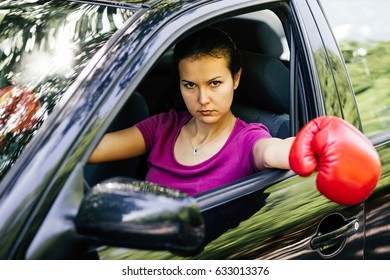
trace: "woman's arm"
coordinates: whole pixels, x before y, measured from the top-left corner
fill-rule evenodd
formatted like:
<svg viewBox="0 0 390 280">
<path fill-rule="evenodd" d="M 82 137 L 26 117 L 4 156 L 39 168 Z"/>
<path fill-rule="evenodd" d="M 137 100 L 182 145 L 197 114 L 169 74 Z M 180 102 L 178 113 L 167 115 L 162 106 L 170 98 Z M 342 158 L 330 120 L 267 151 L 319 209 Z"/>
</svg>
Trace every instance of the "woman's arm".
<svg viewBox="0 0 390 280">
<path fill-rule="evenodd" d="M 267 138 L 259 140 L 255 145 L 254 150 L 254 157 L 256 166 L 259 171 L 265 168 L 269 168 L 290 169 L 289 160 L 289 155 L 291 147 L 295 137 L 291 137 L 286 139 L 272 138 Z"/>
<path fill-rule="evenodd" d="M 144 154 L 146 150 L 144 138 L 138 128 L 133 125 L 132 127 L 118 131 L 110 133 L 105 134 L 93 152 L 88 161 L 88 163 L 95 163 L 125 159 L 137 156 Z"/>
</svg>

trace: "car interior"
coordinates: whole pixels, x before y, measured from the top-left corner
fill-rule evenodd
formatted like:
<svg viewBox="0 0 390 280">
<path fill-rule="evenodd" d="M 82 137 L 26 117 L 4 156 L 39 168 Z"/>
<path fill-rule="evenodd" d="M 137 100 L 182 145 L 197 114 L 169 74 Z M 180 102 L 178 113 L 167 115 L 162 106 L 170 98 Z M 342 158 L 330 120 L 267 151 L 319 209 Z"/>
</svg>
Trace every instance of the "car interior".
<svg viewBox="0 0 390 280">
<path fill-rule="evenodd" d="M 215 23 L 215 26 L 227 32 L 236 43 L 242 54 L 243 70 L 239 87 L 236 91 L 232 107 L 233 114 L 249 123 L 262 123 L 266 125 L 273 137 L 285 138 L 290 136 L 290 96 L 289 61 L 281 58 L 285 50 L 280 35 L 266 22 L 252 16 L 239 16 Z M 174 109 L 185 110 L 185 106 L 182 100 L 173 63 L 172 52 L 172 47 L 162 55 L 131 97 L 111 125 L 108 131 L 114 131 L 128 127 L 149 116 Z M 142 180 L 146 173 L 146 156 L 122 161 L 97 164 L 87 164 L 84 169 L 84 174 L 86 182 L 90 187 L 103 180 L 118 176 L 130 177 Z"/>
</svg>

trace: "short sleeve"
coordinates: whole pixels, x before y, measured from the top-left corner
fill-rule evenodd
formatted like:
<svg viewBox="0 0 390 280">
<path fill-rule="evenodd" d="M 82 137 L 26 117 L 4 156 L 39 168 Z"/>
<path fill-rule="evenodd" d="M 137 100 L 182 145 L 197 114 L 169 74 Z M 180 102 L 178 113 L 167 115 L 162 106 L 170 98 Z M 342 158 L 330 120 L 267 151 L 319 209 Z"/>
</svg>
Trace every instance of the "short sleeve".
<svg viewBox="0 0 390 280">
<path fill-rule="evenodd" d="M 155 140 L 154 137 L 156 135 L 156 131 L 160 122 L 161 117 L 160 113 L 159 115 L 155 115 L 148 118 L 140 122 L 135 125 L 140 131 L 143 136 L 147 150 L 151 149 Z"/>
<path fill-rule="evenodd" d="M 172 110 L 167 113 L 161 113 L 150 117 L 136 124 L 136 126 L 140 131 L 144 138 L 146 148 L 149 152 L 153 148 L 156 142 L 162 139 L 167 139 L 171 136 L 176 134 L 179 129 L 190 119 L 191 115 L 187 112 L 177 112 L 174 110 Z"/>
<path fill-rule="evenodd" d="M 260 123 L 249 123 L 241 132 L 237 140 L 238 147 L 240 147 L 241 153 L 249 158 L 250 167 L 254 173 L 255 172 L 258 171 L 255 162 L 253 154 L 253 150 L 256 143 L 260 140 L 266 138 L 271 138 L 270 132 L 266 126 Z"/>
</svg>

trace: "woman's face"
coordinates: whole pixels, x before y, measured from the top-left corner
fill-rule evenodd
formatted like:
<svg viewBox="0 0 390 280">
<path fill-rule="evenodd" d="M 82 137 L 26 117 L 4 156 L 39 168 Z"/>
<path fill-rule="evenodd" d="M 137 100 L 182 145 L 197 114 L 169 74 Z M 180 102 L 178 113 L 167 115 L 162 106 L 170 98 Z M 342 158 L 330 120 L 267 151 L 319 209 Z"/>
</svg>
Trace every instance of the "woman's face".
<svg viewBox="0 0 390 280">
<path fill-rule="evenodd" d="M 183 98 L 189 112 L 197 119 L 207 124 L 215 123 L 228 113 L 232 103 L 234 90 L 238 87 L 241 71 L 233 78 L 225 58 L 217 58 L 210 56 L 203 56 L 199 58 L 186 58 L 181 60 L 178 64 L 180 80 L 180 87 Z"/>
</svg>

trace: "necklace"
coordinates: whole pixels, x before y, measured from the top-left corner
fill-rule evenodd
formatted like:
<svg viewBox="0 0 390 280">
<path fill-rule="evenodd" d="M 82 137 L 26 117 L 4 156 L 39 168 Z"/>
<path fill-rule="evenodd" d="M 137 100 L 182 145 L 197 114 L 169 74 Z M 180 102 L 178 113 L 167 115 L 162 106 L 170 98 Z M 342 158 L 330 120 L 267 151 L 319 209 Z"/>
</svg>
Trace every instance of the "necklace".
<svg viewBox="0 0 390 280">
<path fill-rule="evenodd" d="M 192 140 L 190 137 L 190 143 L 192 148 L 192 152 L 193 156 L 199 156 L 201 153 L 201 148 L 208 143 L 209 143 L 223 133 L 229 125 L 229 121 L 226 126 L 222 131 L 218 133 L 213 137 L 203 143 L 199 146 L 195 147 L 194 146 L 192 142 Z"/>
</svg>

